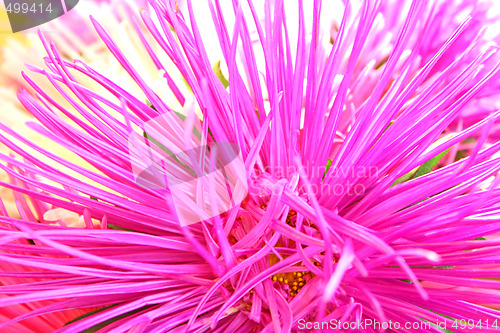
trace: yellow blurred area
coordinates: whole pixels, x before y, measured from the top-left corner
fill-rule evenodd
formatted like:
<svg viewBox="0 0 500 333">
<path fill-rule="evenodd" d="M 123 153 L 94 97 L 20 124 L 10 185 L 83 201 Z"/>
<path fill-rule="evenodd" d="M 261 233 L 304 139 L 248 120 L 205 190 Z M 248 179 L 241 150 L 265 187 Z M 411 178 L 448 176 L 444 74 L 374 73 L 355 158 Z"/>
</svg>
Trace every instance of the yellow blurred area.
<svg viewBox="0 0 500 333">
<path fill-rule="evenodd" d="M 12 83 L 6 83 L 6 73 L 0 71 L 0 100 L 2 103 L 0 107 L 0 122 L 22 134 L 26 138 L 47 149 L 51 152 L 58 156 L 62 156 L 69 160 L 97 173 L 98 171 L 79 157 L 67 149 L 33 130 L 29 129 L 25 124 L 28 121 L 34 121 L 34 119 L 21 105 L 17 100 L 16 94 L 19 90 L 20 86 L 12 85 Z M 12 52 L 12 47 L 29 47 L 29 40 L 24 32 L 12 33 L 6 10 L 2 0 L 0 7 L 0 63 L 6 61 L 3 57 L 7 50 Z M 21 54 L 19 63 L 13 62 L 11 54 L 7 66 L 0 66 L 3 71 L 12 70 L 21 72 L 22 68 L 22 63 L 26 60 L 32 60 L 35 64 L 41 56 L 36 48 L 27 52 L 28 59 Z M 14 195 L 12 191 L 4 187 L 0 186 L 0 197 L 7 209 L 11 217 L 19 217 L 16 206 Z M 63 167 L 31 149 L 21 144 L 20 146 L 27 150 L 30 150 L 30 155 L 37 157 L 57 168 L 63 170 Z M 10 182 L 6 171 L 0 170 L 0 181 Z M 13 154 L 6 146 L 0 143 L 0 153 L 9 154 Z M 71 170 L 64 170 L 72 176 L 78 177 L 79 174 Z M 29 58 L 33 55 L 33 59 Z"/>
<path fill-rule="evenodd" d="M 0 48 L 4 46 L 6 42 L 9 38 L 15 38 L 19 40 L 26 40 L 23 36 L 22 32 L 15 33 L 12 33 L 10 25 L 5 7 L 3 2 L 2 0 L 2 5 L 0 8 Z M 0 53 L 0 61 L 1 59 L 1 51 Z"/>
<path fill-rule="evenodd" d="M 0 29 L 1 33 L 0 38 L 0 45 L 4 45 L 3 44 L 7 35 L 7 31 L 8 31 L 10 27 L 9 24 L 6 10 L 5 9 L 5 5 L 4 7 L 2 3 L 2 7 L 0 9 Z"/>
<path fill-rule="evenodd" d="M 99 15 L 109 30 L 113 39 L 127 56 L 129 60 L 153 90 L 159 96 L 176 110 L 182 110 L 182 106 L 178 102 L 168 87 L 165 77 L 149 59 L 148 53 L 145 49 L 130 20 L 116 17 L 115 10 L 121 6 L 121 1 L 112 1 L 116 4 L 97 6 L 98 1 L 89 0 L 86 8 L 82 2 L 78 8 L 67 15 L 75 15 L 75 22 L 82 22 L 77 30 L 67 29 L 65 25 L 73 21 L 54 20 L 46 25 L 51 27 L 48 32 L 58 32 L 46 36 L 57 45 L 59 52 L 69 59 L 77 58 L 99 72 L 119 83 L 121 87 L 141 100 L 146 100 L 144 93 L 118 62 L 99 38 L 90 38 L 88 32 L 95 30 L 89 20 L 80 20 L 90 14 L 95 17 Z M 20 73 L 26 70 L 26 63 L 45 68 L 43 59 L 46 55 L 46 51 L 33 30 L 12 34 L 5 7 L 0 3 L 0 102 L 0 122 L 14 130 L 18 134 L 58 157 L 98 174 L 102 174 L 88 162 L 59 143 L 55 143 L 27 126 L 26 121 L 36 121 L 30 113 L 26 111 L 17 99 L 16 93 L 24 86 L 33 95 L 34 91 L 27 86 Z M 121 195 L 108 187 L 84 176 L 70 167 L 66 167 L 7 135 L 7 139 L 18 145 L 33 158 L 41 160 L 62 173 L 94 187 L 117 195 Z M 92 128 L 93 124 L 80 114 L 43 75 L 29 72 L 29 77 L 46 93 L 54 98 L 56 102 Z M 78 83 L 118 106 L 120 101 L 93 79 L 82 73 L 71 72 Z M 13 193 L 0 185 L 0 197 L 12 217 L 19 217 Z M 162 52 L 157 52 L 167 69 L 177 75 L 176 80 L 181 83 L 182 75 Z M 37 177 L 45 184 L 59 188 L 62 186 L 47 177 Z M 115 115 L 116 119 L 124 119 L 122 115 L 115 110 L 102 104 L 111 115 Z M 0 142 L 0 153 L 9 155 L 11 151 Z M 0 181 L 9 182 L 7 174 L 0 169 Z M 93 196 L 97 197 L 96 193 L 82 193 L 83 196 Z M 61 87 L 65 92 L 73 96 L 69 88 Z M 61 118 L 72 123 L 65 115 L 60 114 Z M 183 91 L 186 97 L 190 91 Z M 16 160 L 22 160 L 16 155 Z"/>
<path fill-rule="evenodd" d="M 8 19 L 6 10 L 2 3 L 2 7 L 0 9 L 0 48 L 4 45 L 6 40 L 9 36 L 13 35 L 10 31 L 10 27 Z"/>
</svg>

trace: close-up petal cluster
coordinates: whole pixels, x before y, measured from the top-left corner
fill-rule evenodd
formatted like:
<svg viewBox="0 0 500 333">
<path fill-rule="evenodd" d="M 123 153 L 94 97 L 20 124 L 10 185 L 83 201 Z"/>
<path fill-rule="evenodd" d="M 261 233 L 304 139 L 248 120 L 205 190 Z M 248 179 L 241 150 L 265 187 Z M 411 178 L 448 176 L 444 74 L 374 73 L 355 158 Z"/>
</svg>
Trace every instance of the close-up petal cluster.
<svg viewBox="0 0 500 333">
<path fill-rule="evenodd" d="M 0 48 L 0 95 L 4 109 L 0 122 L 0 333 L 85 332 L 140 333 L 203 332 L 497 332 L 500 328 L 500 7 L 496 0 L 147 0 L 87 1 L 54 21 L 6 40 Z"/>
</svg>

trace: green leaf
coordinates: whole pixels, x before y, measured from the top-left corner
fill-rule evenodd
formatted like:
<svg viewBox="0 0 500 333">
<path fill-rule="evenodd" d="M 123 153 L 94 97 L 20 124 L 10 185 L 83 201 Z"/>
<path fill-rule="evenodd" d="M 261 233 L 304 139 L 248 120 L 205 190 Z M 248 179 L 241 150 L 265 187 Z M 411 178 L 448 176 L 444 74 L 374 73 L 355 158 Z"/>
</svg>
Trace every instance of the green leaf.
<svg viewBox="0 0 500 333">
<path fill-rule="evenodd" d="M 439 325 L 438 326 L 436 322 L 432 322 L 421 317 L 416 317 L 423 321 L 427 323 L 445 333 L 454 333 L 453 331 L 446 329 L 445 318 L 456 322 L 458 319 L 443 314 L 429 309 L 425 309 L 427 310 L 438 315 L 442 317 L 442 320 L 437 320 L 439 321 Z"/>
<path fill-rule="evenodd" d="M 429 323 L 429 325 L 430 325 L 436 328 L 445 333 L 454 333 L 454 332 L 445 328 L 440 327 L 434 323 L 431 322 L 426 320 L 422 320 Z M 472 326 L 471 329 L 473 328 Z M 444 322 L 444 319 L 443 320 Z M 442 326 L 442 323 L 441 324 Z"/>
<path fill-rule="evenodd" d="M 227 88 L 229 84 L 228 80 L 225 78 L 221 70 L 220 63 L 221 65 L 221 61 L 219 60 L 213 65 L 213 69 L 216 75 L 219 79 L 225 88 Z"/>
<path fill-rule="evenodd" d="M 385 57 L 377 64 L 376 63 L 375 70 L 379 69 L 385 64 L 386 64 L 389 58 L 389 55 Z"/>
<path fill-rule="evenodd" d="M 196 175 L 196 173 L 192 170 L 184 163 L 170 150 L 154 138 L 144 131 L 143 132 L 143 137 L 147 139 L 152 143 L 168 154 L 169 156 L 175 160 L 184 167 L 190 172 L 194 175 Z M 185 115 L 174 110 L 173 112 L 183 121 L 185 121 L 186 117 Z M 201 135 L 197 129 L 193 127 L 193 134 L 199 139 L 201 139 Z M 156 111 L 155 107 L 153 106 L 151 102 L 147 100 L 146 102 L 148 106 L 149 106 L 154 110 Z"/>
<path fill-rule="evenodd" d="M 135 232 L 137 231 L 130 229 L 118 226 L 113 224 L 107 223 L 107 227 L 114 230 L 119 230 Z"/>
<path fill-rule="evenodd" d="M 115 306 L 118 304 L 114 304 L 112 305 L 103 307 L 86 313 L 79 316 L 64 324 L 64 326 L 68 325 L 79 320 L 83 319 L 92 315 L 100 312 Z"/>
<path fill-rule="evenodd" d="M 420 269 L 451 269 L 455 267 L 453 266 L 410 266 L 411 268 Z"/>
<path fill-rule="evenodd" d="M 322 179 L 324 179 L 332 163 L 332 160 L 330 159 L 328 159 L 326 165 L 324 173 Z"/>
<path fill-rule="evenodd" d="M 428 173 L 431 172 L 434 167 L 439 163 L 442 158 L 449 150 L 450 149 L 447 149 L 429 160 L 423 164 L 422 164 L 414 177 L 415 178 L 419 177 Z"/>
<path fill-rule="evenodd" d="M 141 311 L 148 308 L 152 307 L 154 305 L 148 305 L 128 312 L 113 318 L 109 319 L 89 328 L 84 330 L 78 333 L 94 333 L 106 326 L 114 322 Z M 116 304 L 108 306 L 89 312 L 84 314 L 68 322 L 63 326 L 65 326 L 93 315 L 118 305 L 119 304 Z"/>
<path fill-rule="evenodd" d="M 187 80 L 183 77 L 182 78 L 182 79 L 185 85 L 189 90 L 192 94 L 193 93 L 192 89 L 190 85 Z"/>
<path fill-rule="evenodd" d="M 144 130 L 142 135 L 152 143 L 161 149 L 161 150 L 165 152 L 173 159 L 189 172 L 194 176 L 196 176 L 196 172 L 193 170 L 185 163 L 180 159 L 170 150 L 152 137 L 148 135 Z M 195 128 L 196 132 L 198 132 Z"/>
<path fill-rule="evenodd" d="M 384 132 L 388 130 L 387 129 L 394 123 L 394 120 L 391 120 L 389 124 L 387 126 L 383 133 L 386 133 Z"/>
<path fill-rule="evenodd" d="M 174 110 L 173 112 L 183 121 L 185 121 L 186 117 L 186 116 L 181 113 Z M 195 128 L 194 131 L 195 129 L 197 133 L 197 131 Z M 199 133 L 198 134 L 199 136 Z"/>
<path fill-rule="evenodd" d="M 110 229 L 116 230 L 120 230 L 136 232 L 135 230 L 130 229 L 118 226 L 113 224 L 107 223 L 107 227 Z M 92 200 L 99 201 L 98 198 L 94 197 L 95 196 L 90 196 L 91 201 Z"/>
<path fill-rule="evenodd" d="M 174 110 L 171 110 L 182 120 L 180 121 L 185 121 L 186 117 L 185 115 L 181 113 Z M 201 135 L 199 132 L 196 128 L 193 128 L 193 134 L 199 139 L 201 139 Z M 146 100 L 146 104 L 154 110 L 158 112 L 152 103 L 148 100 Z M 147 134 L 144 132 L 143 131 L 143 136 L 146 138 L 148 138 Z"/>
<path fill-rule="evenodd" d="M 418 167 L 417 167 L 406 174 L 397 179 L 391 186 L 393 186 L 407 181 L 413 179 L 417 178 L 431 172 L 432 170 L 440 161 L 449 150 L 449 148 L 424 163 Z"/>
<path fill-rule="evenodd" d="M 393 186 L 407 181 L 413 178 L 413 177 L 416 173 L 418 171 L 419 167 L 417 167 L 415 168 L 406 174 L 401 177 L 397 179 L 396 180 L 391 186 Z"/>
<path fill-rule="evenodd" d="M 160 142 L 144 131 L 143 132 L 143 137 L 147 139 L 152 143 L 168 154 L 172 158 L 189 172 L 194 176 L 196 176 L 196 172 L 192 169 L 185 163 L 180 160 L 173 152 L 162 144 Z M 185 122 L 186 116 L 174 110 L 172 111 L 178 116 L 180 120 Z M 201 135 L 197 128 L 193 127 L 193 134 L 201 141 Z M 146 100 L 147 105 L 151 107 L 153 110 L 157 111 L 150 101 Z M 215 142 L 215 139 L 212 134 L 209 127 L 208 129 L 208 133 L 212 138 Z"/>
</svg>

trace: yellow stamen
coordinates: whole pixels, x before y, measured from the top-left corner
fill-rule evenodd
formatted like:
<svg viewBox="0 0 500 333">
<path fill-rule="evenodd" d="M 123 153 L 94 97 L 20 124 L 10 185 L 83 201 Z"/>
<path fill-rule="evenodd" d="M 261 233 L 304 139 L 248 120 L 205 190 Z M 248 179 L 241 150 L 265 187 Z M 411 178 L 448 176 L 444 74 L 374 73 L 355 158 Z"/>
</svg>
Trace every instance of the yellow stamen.
<svg viewBox="0 0 500 333">
<path fill-rule="evenodd" d="M 313 277 L 313 273 L 306 271 L 308 272 L 300 272 L 280 273 L 273 275 L 272 278 L 273 281 L 278 281 L 283 289 L 288 291 L 293 298 L 299 292 L 309 279 Z"/>
</svg>

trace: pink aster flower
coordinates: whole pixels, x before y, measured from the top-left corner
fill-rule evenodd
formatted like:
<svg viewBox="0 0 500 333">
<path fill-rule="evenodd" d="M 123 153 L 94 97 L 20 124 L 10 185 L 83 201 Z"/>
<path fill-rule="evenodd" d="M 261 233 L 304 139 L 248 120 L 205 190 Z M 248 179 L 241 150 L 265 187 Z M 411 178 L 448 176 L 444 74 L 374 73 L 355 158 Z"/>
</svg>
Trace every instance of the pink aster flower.
<svg viewBox="0 0 500 333">
<path fill-rule="evenodd" d="M 497 331 L 499 324 L 500 287 L 498 259 L 499 239 L 488 237 L 500 231 L 499 217 L 500 143 L 495 140 L 499 110 L 484 110 L 464 123 L 463 114 L 498 95 L 498 47 L 484 40 L 480 27 L 489 24 L 484 10 L 455 3 L 417 1 L 338 1 L 332 15 L 343 13 L 337 26 L 319 2 L 234 1 L 226 7 L 219 1 L 209 1 L 207 8 L 153 0 L 136 23 L 137 39 L 149 57 L 142 65 L 97 20 L 92 20 L 99 36 L 139 89 L 134 89 L 78 60 L 72 62 L 63 58 L 57 48 L 42 37 L 46 52 L 45 67 L 29 66 L 30 71 L 43 76 L 65 100 L 64 105 L 32 79 L 32 75 L 22 74 L 36 94 L 21 91 L 18 99 L 39 121 L 27 124 L 92 165 L 95 170 L 84 168 L 23 137 L 16 130 L 0 124 L 0 141 L 25 160 L 1 154 L 13 182 L 1 185 L 16 190 L 20 219 L 0 218 L 2 276 L 11 279 L 0 288 L 0 307 L 29 306 L 31 312 L 2 311 L 2 329 L 76 309 L 88 312 L 58 327 L 54 332 L 80 332 L 88 329 L 106 332 L 285 332 L 315 330 L 415 332 L 432 332 L 444 327 L 453 331 Z M 235 190 L 206 171 L 205 166 L 220 170 L 216 153 L 224 142 L 236 146 L 243 164 L 227 170 L 245 179 L 247 194 L 241 201 L 232 196 L 224 203 L 221 194 Z M 171 103 L 159 94 L 142 69 L 152 64 L 177 101 Z M 436 28 L 457 12 L 464 13 L 463 21 Z M 183 223 L 183 217 L 209 216 L 198 223 Z M 59 164 L 57 168 L 31 154 L 32 150 Z M 219 215 L 218 206 L 229 202 L 228 210 Z M 442 162 L 445 153 L 453 157 Z"/>
</svg>

